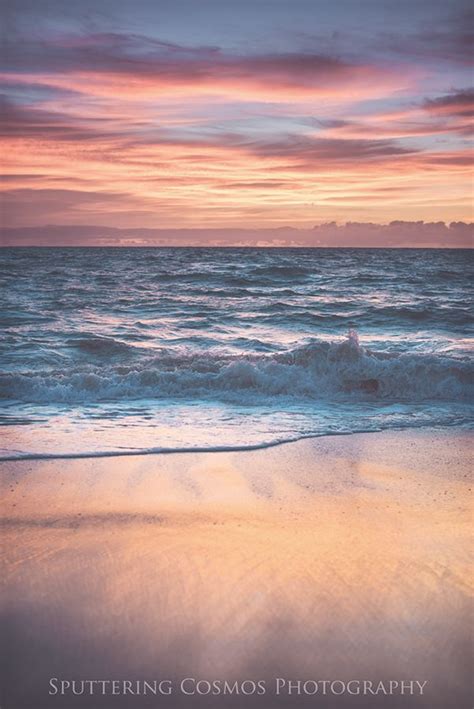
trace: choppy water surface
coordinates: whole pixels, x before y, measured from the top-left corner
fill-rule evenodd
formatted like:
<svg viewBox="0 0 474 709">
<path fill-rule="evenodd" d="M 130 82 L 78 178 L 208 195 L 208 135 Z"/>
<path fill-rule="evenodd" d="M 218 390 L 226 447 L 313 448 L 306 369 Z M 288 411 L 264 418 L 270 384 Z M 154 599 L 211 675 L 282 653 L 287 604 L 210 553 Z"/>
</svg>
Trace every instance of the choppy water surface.
<svg viewBox="0 0 474 709">
<path fill-rule="evenodd" d="M 0 393 L 2 399 L 3 457 L 12 456 L 133 452 L 149 450 L 257 446 L 306 436 L 429 425 L 467 425 L 474 370 L 468 356 L 472 340 L 472 320 L 469 310 L 469 279 L 472 275 L 472 252 L 449 250 L 287 249 L 101 249 L 2 249 L 2 327 Z"/>
</svg>

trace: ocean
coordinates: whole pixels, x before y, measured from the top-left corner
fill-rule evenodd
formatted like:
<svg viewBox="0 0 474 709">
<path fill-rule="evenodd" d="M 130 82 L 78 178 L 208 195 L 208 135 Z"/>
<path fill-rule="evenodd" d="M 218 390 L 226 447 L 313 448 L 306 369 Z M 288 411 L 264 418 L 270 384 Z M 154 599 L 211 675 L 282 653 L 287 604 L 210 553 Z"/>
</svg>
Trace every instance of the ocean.
<svg viewBox="0 0 474 709">
<path fill-rule="evenodd" d="M 184 450 L 212 450 L 258 448 L 305 437 L 428 426 L 469 426 L 473 379 L 472 350 L 473 322 L 469 307 L 469 280 L 472 275 L 472 252 L 466 250 L 245 248 L 6 248 L 1 250 L 2 328 L 0 385 L 2 437 L 0 458 L 72 457 Z"/>
</svg>

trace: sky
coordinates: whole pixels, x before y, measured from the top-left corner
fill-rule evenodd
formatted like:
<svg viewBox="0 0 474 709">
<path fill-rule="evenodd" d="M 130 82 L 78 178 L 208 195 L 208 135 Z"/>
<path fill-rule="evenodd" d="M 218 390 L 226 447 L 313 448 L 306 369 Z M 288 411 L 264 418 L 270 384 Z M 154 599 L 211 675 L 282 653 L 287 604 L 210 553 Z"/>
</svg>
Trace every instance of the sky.
<svg viewBox="0 0 474 709">
<path fill-rule="evenodd" d="M 469 142 L 474 104 L 472 81 L 472 13 L 464 0 L 331 0 L 82 0 L 78 4 L 61 0 L 6 0 L 0 69 L 2 125 L 2 221 L 5 229 L 54 225 L 173 230 L 280 229 L 288 227 L 304 230 L 329 222 L 386 224 L 395 220 L 415 222 L 472 222 L 472 166 Z"/>
</svg>

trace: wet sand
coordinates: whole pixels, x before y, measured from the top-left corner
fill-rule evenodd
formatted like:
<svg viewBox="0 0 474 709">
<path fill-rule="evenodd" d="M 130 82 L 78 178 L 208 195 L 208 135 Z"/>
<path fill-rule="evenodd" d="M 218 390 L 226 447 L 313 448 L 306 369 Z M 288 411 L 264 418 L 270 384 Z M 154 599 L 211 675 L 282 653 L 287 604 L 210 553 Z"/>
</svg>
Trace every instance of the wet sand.
<svg viewBox="0 0 474 709">
<path fill-rule="evenodd" d="M 469 574 L 470 482 L 470 449 L 468 433 L 452 430 L 365 434 L 314 439 L 253 452 L 179 454 L 96 459 L 4 462 L 0 466 L 3 494 L 2 596 L 4 671 L 2 709 L 96 709 L 148 707 L 323 707 L 471 707 L 469 670 L 472 656 L 469 610 L 472 586 Z M 423 695 L 314 695 L 274 693 L 275 678 L 317 680 L 417 681 L 426 682 Z M 173 680 L 172 695 L 49 695 L 51 679 Z M 186 696 L 178 688 L 182 678 L 265 681 L 265 695 Z"/>
</svg>

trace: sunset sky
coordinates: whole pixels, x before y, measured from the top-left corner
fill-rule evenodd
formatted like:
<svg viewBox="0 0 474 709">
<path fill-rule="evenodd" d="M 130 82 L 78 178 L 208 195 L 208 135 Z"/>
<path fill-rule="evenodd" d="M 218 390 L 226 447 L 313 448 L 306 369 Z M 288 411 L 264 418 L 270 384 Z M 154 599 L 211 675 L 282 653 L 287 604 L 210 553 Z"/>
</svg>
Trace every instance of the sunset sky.
<svg viewBox="0 0 474 709">
<path fill-rule="evenodd" d="M 134 228 L 273 228 L 286 225 L 302 228 L 329 221 L 472 221 L 472 172 L 468 141 L 473 111 L 471 17 L 467 1 L 367 0 L 93 0 L 7 0 L 6 27 L 1 69 L 3 128 L 2 188 L 5 226 L 86 225 Z"/>
</svg>

